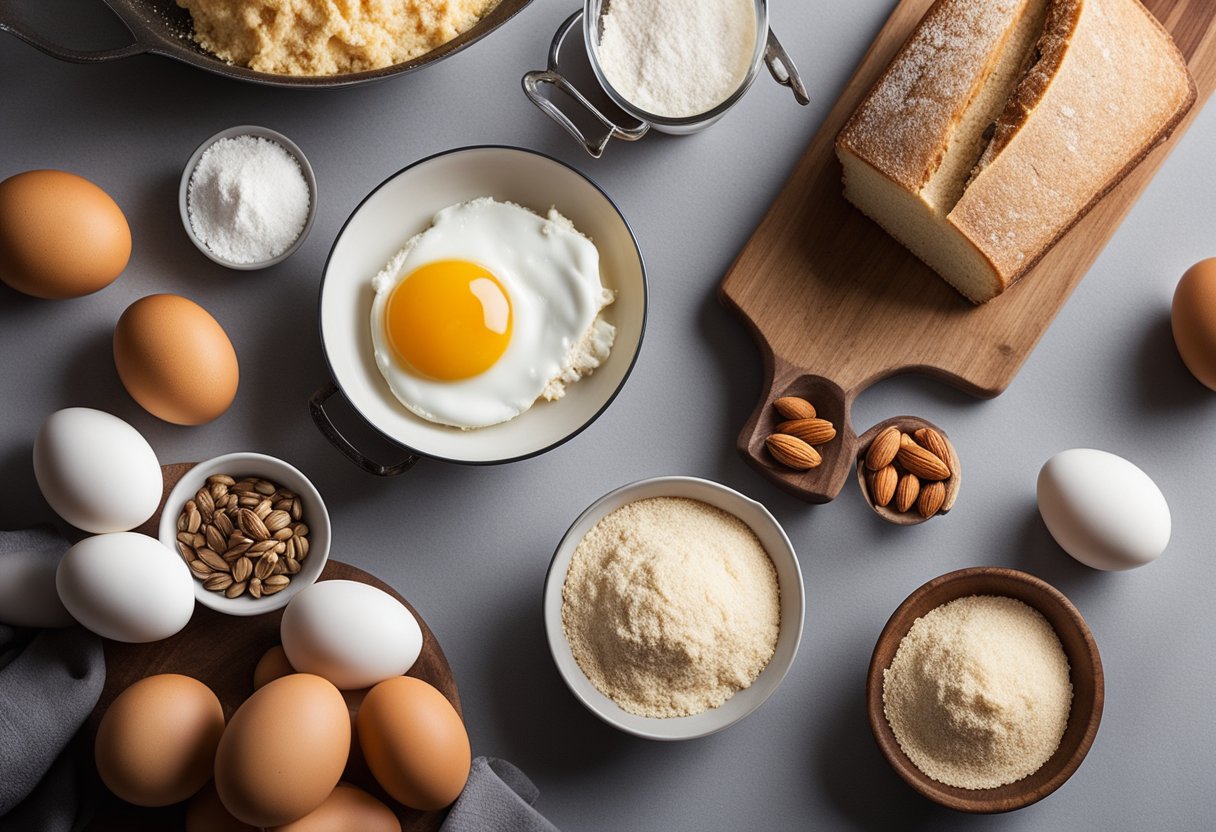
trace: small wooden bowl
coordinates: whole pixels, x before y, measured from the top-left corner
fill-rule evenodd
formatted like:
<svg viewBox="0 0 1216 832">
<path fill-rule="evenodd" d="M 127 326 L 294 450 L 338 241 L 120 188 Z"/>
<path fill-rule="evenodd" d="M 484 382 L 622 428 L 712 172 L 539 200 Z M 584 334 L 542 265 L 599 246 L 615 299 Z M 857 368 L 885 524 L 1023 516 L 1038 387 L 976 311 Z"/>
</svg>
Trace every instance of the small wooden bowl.
<svg viewBox="0 0 1216 832">
<path fill-rule="evenodd" d="M 912 593 L 894 612 L 879 637 L 869 667 L 866 692 L 869 721 L 878 746 L 892 767 L 910 786 L 926 798 L 954 810 L 973 813 L 998 813 L 1016 810 L 1035 803 L 1059 788 L 1077 769 L 1085 757 L 1098 730 L 1104 703 L 1104 676 L 1098 649 L 1082 616 L 1063 594 L 1039 578 L 1016 570 L 992 567 L 977 567 L 952 572 L 933 579 Z M 917 618 L 952 600 L 973 595 L 992 595 L 1016 598 L 1040 612 L 1052 626 L 1060 640 L 1069 663 L 1073 698 L 1066 728 L 1057 750 L 1039 770 L 1018 782 L 991 789 L 971 790 L 941 784 L 921 772 L 902 751 L 883 712 L 883 671 L 890 667 L 899 644 Z"/>
<path fill-rule="evenodd" d="M 948 513 L 955 503 L 961 484 L 961 465 L 953 444 L 944 430 L 926 420 L 912 416 L 898 416 L 880 422 L 861 435 L 857 442 L 856 475 L 864 500 L 878 516 L 892 524 L 906 526 L 919 524 L 938 516 Z M 871 495 L 864 460 L 871 443 L 877 435 L 890 426 L 895 426 L 905 433 L 911 434 L 922 428 L 930 428 L 938 432 L 946 440 L 950 451 L 949 458 L 944 461 L 950 469 L 951 475 L 944 483 L 946 490 L 945 500 L 938 512 L 928 517 L 923 517 L 913 508 L 906 512 L 900 512 L 891 506 L 876 505 Z"/>
</svg>

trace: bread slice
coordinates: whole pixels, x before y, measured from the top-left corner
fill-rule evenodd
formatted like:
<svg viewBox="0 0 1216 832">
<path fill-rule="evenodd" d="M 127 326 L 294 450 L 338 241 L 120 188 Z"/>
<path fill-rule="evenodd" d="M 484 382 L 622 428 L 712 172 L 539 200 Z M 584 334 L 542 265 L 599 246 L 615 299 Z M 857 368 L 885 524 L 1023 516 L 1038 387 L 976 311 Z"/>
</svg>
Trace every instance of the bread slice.
<svg viewBox="0 0 1216 832">
<path fill-rule="evenodd" d="M 1197 92 L 1183 60 L 1166 31 L 1138 0 L 938 0 L 840 133 L 835 147 L 844 167 L 845 196 L 973 302 L 982 303 L 998 295 L 1030 270 L 1052 245 L 1164 138 L 1192 106 Z"/>
</svg>

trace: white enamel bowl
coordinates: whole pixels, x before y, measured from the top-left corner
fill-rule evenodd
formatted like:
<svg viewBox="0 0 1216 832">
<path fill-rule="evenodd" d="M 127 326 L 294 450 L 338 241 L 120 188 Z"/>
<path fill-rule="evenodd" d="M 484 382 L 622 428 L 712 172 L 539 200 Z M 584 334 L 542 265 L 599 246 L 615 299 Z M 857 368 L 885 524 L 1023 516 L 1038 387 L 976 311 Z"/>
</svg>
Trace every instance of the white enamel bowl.
<svg viewBox="0 0 1216 832">
<path fill-rule="evenodd" d="M 333 385 L 320 389 L 311 402 L 312 415 L 322 433 L 350 458 L 370 472 L 385 475 L 403 473 L 418 455 L 463 464 L 494 464 L 526 458 L 553 448 L 580 432 L 608 407 L 627 379 L 638 354 L 646 322 L 647 292 L 643 261 L 631 229 L 612 201 L 590 180 L 566 164 L 535 152 L 509 147 L 487 146 L 456 149 L 418 162 L 389 177 L 361 203 L 339 234 L 326 265 L 320 296 L 320 331 Z M 610 358 L 591 375 L 570 386 L 564 398 L 553 402 L 540 401 L 519 417 L 500 425 L 465 431 L 429 422 L 411 413 L 394 397 L 374 362 L 369 315 L 374 295 L 370 281 L 410 237 L 426 229 L 438 209 L 483 196 L 514 202 L 543 215 L 554 206 L 597 245 L 601 260 L 601 280 L 616 293 L 616 301 L 604 310 L 604 317 L 618 329 Z M 365 421 L 411 456 L 405 463 L 390 466 L 372 462 L 335 428 L 324 410 L 325 401 L 339 390 Z"/>
</svg>

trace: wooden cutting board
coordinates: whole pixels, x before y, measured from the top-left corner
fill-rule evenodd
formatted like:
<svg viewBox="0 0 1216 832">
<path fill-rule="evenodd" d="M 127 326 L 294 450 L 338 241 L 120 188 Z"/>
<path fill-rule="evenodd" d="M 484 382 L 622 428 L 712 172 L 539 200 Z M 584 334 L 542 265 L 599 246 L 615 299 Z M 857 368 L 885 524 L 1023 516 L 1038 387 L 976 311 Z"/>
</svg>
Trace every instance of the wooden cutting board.
<svg viewBox="0 0 1216 832">
<path fill-rule="evenodd" d="M 185 829 L 185 804 L 158 809 L 139 808 L 121 801 L 105 789 L 92 766 L 93 739 L 102 715 L 116 696 L 139 679 L 158 673 L 180 673 L 201 680 L 215 692 L 224 708 L 226 720 L 251 695 L 253 672 L 258 661 L 270 647 L 279 643 L 279 623 L 283 610 L 252 617 L 227 616 L 197 604 L 187 628 L 168 639 L 148 644 L 129 644 L 103 640 L 107 677 L 100 700 L 79 735 L 79 749 L 92 776 L 92 792 L 97 814 L 88 828 L 97 832 L 162 832 Z M 330 559 L 318 580 L 341 579 L 358 581 L 379 588 L 404 604 L 418 621 L 423 635 L 423 646 L 419 658 L 407 675 L 420 678 L 437 688 L 461 714 L 461 705 L 452 671 L 434 635 L 417 611 L 389 585 L 356 567 Z M 421 812 L 398 805 L 379 788 L 362 762 L 356 759 L 343 777 L 374 794 L 397 812 L 404 832 L 436 832 L 446 812 Z M 163 499 L 192 464 L 163 465 L 164 485 Z M 136 531 L 156 537 L 161 510 Z"/>
<path fill-rule="evenodd" d="M 752 466 L 799 498 L 824 503 L 837 496 L 850 474 L 858 442 L 850 418 L 851 403 L 862 390 L 886 377 L 905 372 L 922 372 L 981 397 L 996 396 L 1007 386 L 1151 178 L 1216 87 L 1216 0 L 1145 0 L 1145 5 L 1163 22 L 1186 57 L 1200 93 L 1197 102 L 1177 130 L 1067 234 L 1022 282 L 987 305 L 974 307 L 842 197 L 841 168 L 833 150 L 836 135 L 930 6 L 933 0 L 903 0 L 896 7 L 764 219 L 731 267 L 720 288 L 722 302 L 739 314 L 760 345 L 764 366 L 762 398 L 738 437 L 738 449 Z M 763 445 L 778 419 L 770 403 L 781 395 L 802 395 L 838 427 L 838 437 L 822 448 L 824 464 L 806 473 L 777 467 Z"/>
</svg>

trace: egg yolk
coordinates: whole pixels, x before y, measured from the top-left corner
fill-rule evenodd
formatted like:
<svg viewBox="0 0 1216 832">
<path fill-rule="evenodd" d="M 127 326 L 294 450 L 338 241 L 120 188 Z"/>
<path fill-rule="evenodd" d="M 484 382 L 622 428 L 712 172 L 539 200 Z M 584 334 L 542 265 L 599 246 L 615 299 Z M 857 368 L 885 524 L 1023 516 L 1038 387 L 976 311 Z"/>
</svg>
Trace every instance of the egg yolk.
<svg viewBox="0 0 1216 832">
<path fill-rule="evenodd" d="M 485 268 L 467 261 L 447 260 L 427 264 L 410 273 L 393 290 L 388 300 L 385 318 L 388 341 L 399 359 L 417 373 L 438 380 L 458 380 L 475 376 L 489 369 L 504 353 L 511 338 L 512 312 L 509 296 L 499 280 Z"/>
</svg>

